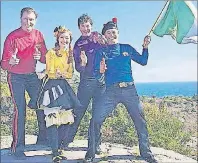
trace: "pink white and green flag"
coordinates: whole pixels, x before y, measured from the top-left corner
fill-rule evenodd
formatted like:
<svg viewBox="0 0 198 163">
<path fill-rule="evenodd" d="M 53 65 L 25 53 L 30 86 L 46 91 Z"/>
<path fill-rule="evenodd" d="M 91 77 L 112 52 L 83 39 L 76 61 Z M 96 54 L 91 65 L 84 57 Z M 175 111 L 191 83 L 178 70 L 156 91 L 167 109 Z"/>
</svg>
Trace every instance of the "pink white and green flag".
<svg viewBox="0 0 198 163">
<path fill-rule="evenodd" d="M 176 40 L 177 43 L 181 44 L 192 43 L 196 43 L 196 45 L 198 40 L 197 17 L 197 9 L 193 4 L 191 1 L 180 1 L 172 0 L 168 2 L 168 3 L 164 13 L 153 30 L 154 34 L 160 37 L 164 37 L 162 36 L 167 35 L 173 36 L 171 37 Z"/>
</svg>

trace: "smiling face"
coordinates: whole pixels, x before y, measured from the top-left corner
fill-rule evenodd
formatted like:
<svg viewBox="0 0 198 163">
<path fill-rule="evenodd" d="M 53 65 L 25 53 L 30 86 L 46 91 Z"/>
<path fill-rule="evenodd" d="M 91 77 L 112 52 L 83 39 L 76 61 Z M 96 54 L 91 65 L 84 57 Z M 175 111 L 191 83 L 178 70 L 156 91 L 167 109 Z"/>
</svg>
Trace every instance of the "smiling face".
<svg viewBox="0 0 198 163">
<path fill-rule="evenodd" d="M 81 31 L 82 36 L 90 36 L 90 35 L 92 31 L 92 24 L 91 26 L 90 22 L 86 22 L 84 23 L 80 23 L 79 27 L 80 33 Z"/>
<path fill-rule="evenodd" d="M 107 43 L 110 44 L 114 44 L 118 43 L 119 31 L 116 29 L 109 29 L 108 31 L 107 29 L 104 35 L 107 40 Z"/>
<path fill-rule="evenodd" d="M 31 32 L 33 30 L 36 23 L 36 16 L 34 12 L 30 12 L 27 11 L 23 12 L 23 13 L 21 17 L 21 26 L 24 31 Z"/>
<path fill-rule="evenodd" d="M 71 43 L 71 38 L 69 33 L 67 32 L 63 32 L 65 33 L 61 33 L 58 39 L 58 42 L 61 50 L 62 49 L 68 48 L 70 41 Z"/>
</svg>

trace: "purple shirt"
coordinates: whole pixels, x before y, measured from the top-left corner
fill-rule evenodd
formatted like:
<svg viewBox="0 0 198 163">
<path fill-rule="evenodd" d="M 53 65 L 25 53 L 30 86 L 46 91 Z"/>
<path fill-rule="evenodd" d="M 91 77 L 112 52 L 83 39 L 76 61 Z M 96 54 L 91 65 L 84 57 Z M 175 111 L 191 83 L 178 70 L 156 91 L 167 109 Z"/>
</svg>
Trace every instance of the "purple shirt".
<svg viewBox="0 0 198 163">
<path fill-rule="evenodd" d="M 75 66 L 76 70 L 80 73 L 81 77 L 84 76 L 90 77 L 94 77 L 94 67 L 95 55 L 97 50 L 104 46 L 98 43 L 94 43 L 92 39 L 93 33 L 94 33 L 96 32 L 92 32 L 92 34 L 89 36 L 81 36 L 75 43 L 73 51 L 74 58 L 75 62 Z M 80 52 L 84 50 L 87 57 L 87 62 L 86 66 L 81 66 Z"/>
</svg>

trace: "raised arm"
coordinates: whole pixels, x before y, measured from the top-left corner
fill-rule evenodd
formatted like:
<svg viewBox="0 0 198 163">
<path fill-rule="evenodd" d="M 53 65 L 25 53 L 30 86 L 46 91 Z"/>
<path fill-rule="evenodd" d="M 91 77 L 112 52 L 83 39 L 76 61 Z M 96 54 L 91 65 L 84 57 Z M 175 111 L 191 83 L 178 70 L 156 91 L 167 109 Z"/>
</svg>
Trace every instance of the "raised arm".
<svg viewBox="0 0 198 163">
<path fill-rule="evenodd" d="M 143 47 L 142 53 L 140 56 L 140 52 L 139 54 L 133 47 L 130 47 L 130 55 L 132 60 L 142 65 L 147 65 L 148 59 L 148 54 L 149 56 L 148 49 L 148 45 L 150 42 L 150 38 L 151 37 L 147 36 L 144 38 Z"/>
<path fill-rule="evenodd" d="M 3 53 L 2 56 L 1 65 L 2 69 L 10 71 L 9 70 L 11 69 L 12 65 L 9 64 L 9 62 L 13 54 L 14 50 L 14 46 L 12 40 L 8 37 L 7 37 L 4 43 Z"/>
<path fill-rule="evenodd" d="M 82 65 L 80 57 L 81 52 L 80 48 L 76 45 L 75 45 L 73 50 L 73 54 L 75 63 L 75 69 L 80 73 L 84 71 L 85 70 L 85 66 L 83 65 Z"/>
<path fill-rule="evenodd" d="M 138 53 L 132 46 L 131 48 L 131 54 L 130 52 L 131 59 L 137 63 L 141 64 L 142 65 L 146 65 L 148 60 L 148 49 L 143 48 L 141 56 L 140 53 Z"/>
<path fill-rule="evenodd" d="M 43 35 L 40 33 L 40 42 L 41 46 L 40 49 L 41 55 L 40 62 L 45 63 L 46 63 L 46 56 L 47 50 Z"/>
</svg>

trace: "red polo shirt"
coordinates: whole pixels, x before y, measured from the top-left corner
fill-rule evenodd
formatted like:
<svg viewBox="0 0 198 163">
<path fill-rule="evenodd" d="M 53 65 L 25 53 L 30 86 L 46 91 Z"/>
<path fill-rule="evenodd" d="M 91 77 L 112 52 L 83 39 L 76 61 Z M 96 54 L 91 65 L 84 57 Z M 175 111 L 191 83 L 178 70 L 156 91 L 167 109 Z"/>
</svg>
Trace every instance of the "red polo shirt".
<svg viewBox="0 0 198 163">
<path fill-rule="evenodd" d="M 30 73 L 35 72 L 36 62 L 37 61 L 33 58 L 33 54 L 35 53 L 35 47 L 38 46 L 41 53 L 41 57 L 40 62 L 45 63 L 45 55 L 47 51 L 47 50 L 43 36 L 41 32 L 35 29 L 34 29 L 30 32 L 23 31 L 20 27 L 9 34 L 6 39 L 4 43 L 4 47 L 2 56 L 1 65 L 2 69 L 7 70 L 7 71 L 19 74 L 26 74 Z M 17 65 L 12 66 L 8 63 L 13 54 L 16 48 L 18 48 L 17 58 L 20 59 L 19 64 Z"/>
</svg>

